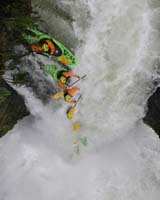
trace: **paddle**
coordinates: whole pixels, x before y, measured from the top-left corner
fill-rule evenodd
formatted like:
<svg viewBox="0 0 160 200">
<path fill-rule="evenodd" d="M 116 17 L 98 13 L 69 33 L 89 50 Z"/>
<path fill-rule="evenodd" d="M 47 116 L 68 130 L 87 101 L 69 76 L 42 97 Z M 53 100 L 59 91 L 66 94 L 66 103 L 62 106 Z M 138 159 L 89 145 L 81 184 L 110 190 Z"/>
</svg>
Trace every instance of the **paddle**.
<svg viewBox="0 0 160 200">
<path fill-rule="evenodd" d="M 58 92 L 54 95 L 51 97 L 54 98 L 56 100 L 57 100 L 63 96 L 64 92 L 60 91 L 61 92 Z"/>
<path fill-rule="evenodd" d="M 73 125 L 72 131 L 73 129 L 73 131 L 77 131 L 79 127 L 79 124 L 77 120 Z"/>
<path fill-rule="evenodd" d="M 61 98 L 63 96 L 64 92 L 57 92 L 56 94 L 51 97 L 56 100 L 57 100 Z M 74 82 L 70 85 L 66 85 L 69 87 L 73 86 L 74 84 L 83 79 L 88 75 L 83 75 L 83 76 Z"/>
<path fill-rule="evenodd" d="M 81 98 L 82 95 L 80 95 L 76 102 L 76 104 L 68 109 L 67 113 L 67 117 L 70 121 L 72 119 L 75 111 L 75 108 L 78 102 Z"/>
<path fill-rule="evenodd" d="M 88 75 L 84 75 L 70 85 L 67 86 L 69 87 L 73 86 L 73 85 L 86 77 Z"/>
</svg>

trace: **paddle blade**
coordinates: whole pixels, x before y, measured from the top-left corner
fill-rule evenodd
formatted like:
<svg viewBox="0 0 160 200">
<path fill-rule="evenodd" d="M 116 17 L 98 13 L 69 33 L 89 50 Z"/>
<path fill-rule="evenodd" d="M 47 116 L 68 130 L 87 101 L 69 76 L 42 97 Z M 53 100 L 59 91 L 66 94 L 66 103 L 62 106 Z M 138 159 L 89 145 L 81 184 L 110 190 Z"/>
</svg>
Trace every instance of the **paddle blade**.
<svg viewBox="0 0 160 200">
<path fill-rule="evenodd" d="M 62 97 L 64 93 L 62 92 L 57 92 L 56 94 L 52 96 L 52 98 L 57 100 Z"/>
<path fill-rule="evenodd" d="M 79 125 L 78 121 L 76 121 L 73 126 L 73 131 L 77 131 L 79 127 Z"/>
<path fill-rule="evenodd" d="M 71 107 L 71 109 L 70 107 L 67 113 L 67 117 L 70 121 L 72 119 L 75 111 L 75 107 Z"/>
</svg>

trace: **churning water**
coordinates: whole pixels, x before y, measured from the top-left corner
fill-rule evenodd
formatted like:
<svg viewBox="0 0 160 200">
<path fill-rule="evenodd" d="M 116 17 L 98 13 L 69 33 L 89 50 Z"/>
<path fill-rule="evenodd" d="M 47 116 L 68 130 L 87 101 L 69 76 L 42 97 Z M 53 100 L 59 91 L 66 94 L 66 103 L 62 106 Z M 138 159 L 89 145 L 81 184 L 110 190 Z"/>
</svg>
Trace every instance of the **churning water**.
<svg viewBox="0 0 160 200">
<path fill-rule="evenodd" d="M 152 94 L 155 88 L 153 81 L 158 78 L 160 51 L 160 1 L 156 0 L 98 0 L 62 0 L 56 1 L 50 0 L 40 1 L 33 1 L 33 7 L 47 23 L 51 24 L 49 30 L 57 35 L 59 30 L 59 37 L 68 38 L 68 43 L 73 49 L 77 43 L 75 52 L 79 62 L 79 66 L 74 68 L 75 72 L 81 75 L 87 74 L 87 78 L 79 83 L 80 91 L 83 97 L 77 106 L 77 111 L 73 121 L 68 121 L 65 114 L 67 106 L 62 99 L 58 103 L 52 100 L 45 106 L 33 93 L 24 87 L 16 88 L 24 96 L 31 115 L 18 123 L 11 132 L 0 140 L 0 158 L 1 162 L 0 169 L 0 200 L 91 200 L 159 200 L 160 192 L 160 143 L 158 137 L 152 129 L 143 124 L 142 119 L 144 115 L 147 98 Z M 55 24 L 51 23 L 55 18 L 51 8 L 56 5 L 71 15 L 72 19 L 73 31 L 66 19 L 60 18 L 61 22 L 54 33 Z M 73 142 L 78 137 L 87 137 L 88 146 L 80 145 L 80 155 L 73 154 L 74 147 Z M 77 133 L 73 132 L 72 128 L 74 120 L 78 120 L 80 125 Z M 47 60 L 38 56 L 45 64 Z M 76 36 L 74 37 L 73 30 Z"/>
</svg>

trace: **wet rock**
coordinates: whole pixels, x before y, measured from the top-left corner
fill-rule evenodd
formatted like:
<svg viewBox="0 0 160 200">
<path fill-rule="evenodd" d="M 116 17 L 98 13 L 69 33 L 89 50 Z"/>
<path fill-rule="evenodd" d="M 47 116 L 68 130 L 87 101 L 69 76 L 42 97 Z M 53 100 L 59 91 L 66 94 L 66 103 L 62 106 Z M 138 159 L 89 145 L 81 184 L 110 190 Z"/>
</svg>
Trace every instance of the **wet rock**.
<svg viewBox="0 0 160 200">
<path fill-rule="evenodd" d="M 25 116 L 29 115 L 29 112 L 25 104 L 24 98 L 15 91 L 10 85 L 6 83 L 2 76 L 8 68 L 3 64 L 10 59 L 12 60 L 13 58 L 12 50 L 14 45 L 17 44 L 17 38 L 19 39 L 18 29 L 20 30 L 19 26 L 20 27 L 25 26 L 25 24 L 30 18 L 31 8 L 31 4 L 30 0 L 6 0 L 1 2 L 0 7 L 1 12 L 0 13 L 0 29 L 1 27 L 0 36 L 0 42 L 1 46 L 0 53 L 0 137 L 1 137 L 5 134 L 10 130 L 11 130 L 18 120 L 22 119 Z M 14 61 L 13 64 L 14 66 Z"/>
<path fill-rule="evenodd" d="M 11 18 L 20 17 L 26 15 L 28 15 L 31 11 L 31 1 L 29 0 L 4 0 L 6 1 L 1 1 L 0 8 L 1 12 L 0 13 L 0 17 Z"/>
<path fill-rule="evenodd" d="M 147 111 L 145 117 L 143 119 L 144 123 L 145 123 L 151 127 L 159 136 L 160 138 L 160 86 L 148 100 L 147 105 Z"/>
<path fill-rule="evenodd" d="M 13 127 L 17 122 L 17 121 L 21 119 L 25 116 L 29 115 L 29 112 L 25 105 L 24 98 L 20 95 L 2 79 L 0 83 L 1 88 L 5 88 L 6 91 L 8 91 L 8 95 L 5 96 L 3 101 L 0 101 L 0 137 L 1 137 L 7 132 L 13 128 Z M 1 94 L 0 94 L 1 97 L 3 95 Z M 6 92 L 5 93 L 6 95 Z"/>
</svg>

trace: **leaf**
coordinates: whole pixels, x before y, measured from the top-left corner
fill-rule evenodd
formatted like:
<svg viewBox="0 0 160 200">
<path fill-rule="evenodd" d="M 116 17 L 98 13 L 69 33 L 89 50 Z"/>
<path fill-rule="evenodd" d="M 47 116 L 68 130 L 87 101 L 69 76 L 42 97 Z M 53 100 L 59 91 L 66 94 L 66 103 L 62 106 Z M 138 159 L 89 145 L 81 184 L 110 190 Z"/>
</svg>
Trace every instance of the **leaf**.
<svg viewBox="0 0 160 200">
<path fill-rule="evenodd" d="M 79 138 L 80 142 L 85 146 L 87 146 L 87 137 L 83 137 L 85 138 Z"/>
<path fill-rule="evenodd" d="M 76 150 L 76 154 L 79 155 L 80 155 L 80 147 L 81 146 L 77 145 Z"/>
<path fill-rule="evenodd" d="M 0 96 L 3 97 L 1 96 L 6 97 L 12 94 L 11 93 L 11 92 L 6 89 L 7 88 L 1 87 L 0 88 Z"/>
</svg>

